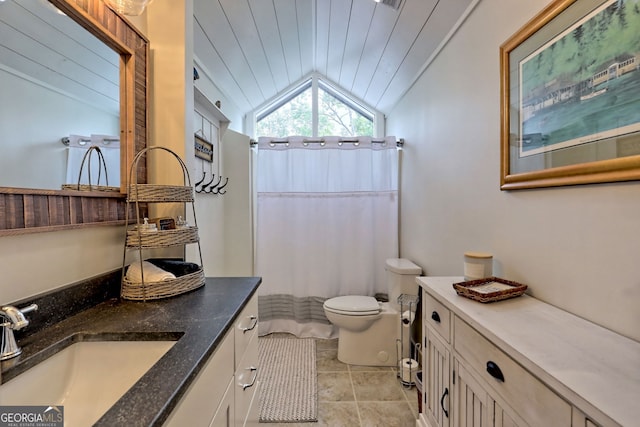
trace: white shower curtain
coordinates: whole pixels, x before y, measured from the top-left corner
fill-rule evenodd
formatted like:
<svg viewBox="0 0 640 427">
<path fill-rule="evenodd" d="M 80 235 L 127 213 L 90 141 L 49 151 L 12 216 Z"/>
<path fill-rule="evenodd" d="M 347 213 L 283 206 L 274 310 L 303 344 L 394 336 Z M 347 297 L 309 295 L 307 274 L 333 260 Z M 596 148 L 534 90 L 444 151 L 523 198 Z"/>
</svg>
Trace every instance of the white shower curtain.
<svg viewBox="0 0 640 427">
<path fill-rule="evenodd" d="M 386 291 L 384 264 L 386 259 L 398 256 L 398 153 L 395 136 L 373 141 L 367 137 L 356 138 L 358 142 L 341 142 L 340 137 L 324 137 L 322 144 L 318 140 L 306 142 L 303 137 L 289 137 L 286 141 L 260 137 L 258 144 L 257 183 L 256 274 L 264 279 L 259 291 L 260 335 L 275 332 L 289 332 L 301 337 L 335 337 L 335 330 L 324 315 L 322 304 L 325 299 L 341 295 L 371 295 Z"/>
</svg>

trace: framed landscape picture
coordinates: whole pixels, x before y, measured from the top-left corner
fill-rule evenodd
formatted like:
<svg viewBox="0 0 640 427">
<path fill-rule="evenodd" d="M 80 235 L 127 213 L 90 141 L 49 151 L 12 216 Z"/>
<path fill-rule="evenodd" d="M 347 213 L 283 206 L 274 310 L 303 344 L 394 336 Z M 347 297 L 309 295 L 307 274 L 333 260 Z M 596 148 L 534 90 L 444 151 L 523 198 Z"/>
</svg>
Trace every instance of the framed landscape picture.
<svg viewBox="0 0 640 427">
<path fill-rule="evenodd" d="M 634 180 L 640 179 L 640 0 L 556 0 L 502 45 L 500 49 L 501 83 L 501 190 Z"/>
</svg>

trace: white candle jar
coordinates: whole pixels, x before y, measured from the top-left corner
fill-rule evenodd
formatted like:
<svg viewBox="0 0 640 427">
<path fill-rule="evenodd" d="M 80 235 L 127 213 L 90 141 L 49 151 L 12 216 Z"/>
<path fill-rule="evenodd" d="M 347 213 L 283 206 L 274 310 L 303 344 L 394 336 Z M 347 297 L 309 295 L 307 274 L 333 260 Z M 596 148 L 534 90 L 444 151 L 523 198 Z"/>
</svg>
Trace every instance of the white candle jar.
<svg viewBox="0 0 640 427">
<path fill-rule="evenodd" d="M 493 257 L 491 253 L 477 252 L 466 252 L 464 255 L 464 277 L 466 281 L 475 280 L 490 277 L 493 275 Z"/>
</svg>

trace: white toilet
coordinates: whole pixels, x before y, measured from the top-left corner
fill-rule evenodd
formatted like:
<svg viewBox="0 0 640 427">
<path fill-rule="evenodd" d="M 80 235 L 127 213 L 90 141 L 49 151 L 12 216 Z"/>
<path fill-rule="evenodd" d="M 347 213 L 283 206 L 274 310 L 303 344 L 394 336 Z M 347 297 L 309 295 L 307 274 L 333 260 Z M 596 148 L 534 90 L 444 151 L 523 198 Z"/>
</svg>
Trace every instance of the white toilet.
<svg viewBox="0 0 640 427">
<path fill-rule="evenodd" d="M 338 345 L 338 360 L 348 364 L 374 366 L 397 366 L 399 352 L 398 341 L 402 332 L 401 309 L 407 310 L 407 307 L 401 307 L 396 301 L 401 294 L 418 295 L 418 287 L 415 278 L 422 273 L 422 269 L 409 260 L 400 258 L 386 259 L 386 278 L 388 290 L 389 302 L 381 303 L 371 296 L 360 296 L 352 295 L 335 297 L 325 301 L 323 305 L 325 314 L 331 323 L 339 328 Z M 405 337 L 405 346 L 404 355 L 408 344 L 408 337 Z"/>
</svg>

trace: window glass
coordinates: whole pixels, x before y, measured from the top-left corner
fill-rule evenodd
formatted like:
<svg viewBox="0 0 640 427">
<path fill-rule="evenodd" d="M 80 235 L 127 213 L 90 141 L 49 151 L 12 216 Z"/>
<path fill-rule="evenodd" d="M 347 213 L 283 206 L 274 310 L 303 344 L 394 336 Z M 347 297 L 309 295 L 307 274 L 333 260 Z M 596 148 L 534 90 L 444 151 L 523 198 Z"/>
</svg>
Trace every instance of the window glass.
<svg viewBox="0 0 640 427">
<path fill-rule="evenodd" d="M 323 82 L 318 80 L 318 99 L 314 100 L 311 80 L 309 80 L 256 116 L 256 125 L 255 132 L 256 136 L 283 137 L 297 135 L 313 137 L 334 135 L 335 136 L 374 136 L 374 114 Z M 313 129 L 313 105 L 315 101 L 318 106 L 317 129 Z"/>
<path fill-rule="evenodd" d="M 266 115 L 258 119 L 257 123 L 256 132 L 258 136 L 285 137 L 295 135 L 308 136 L 312 136 L 312 91 L 310 85 L 308 88 Z"/>
<path fill-rule="evenodd" d="M 347 136 L 373 136 L 373 118 L 370 116 L 366 116 L 361 112 L 356 110 L 344 102 L 343 98 L 320 87 L 318 91 L 319 104 L 318 113 L 318 135 L 324 135 Z"/>
</svg>

